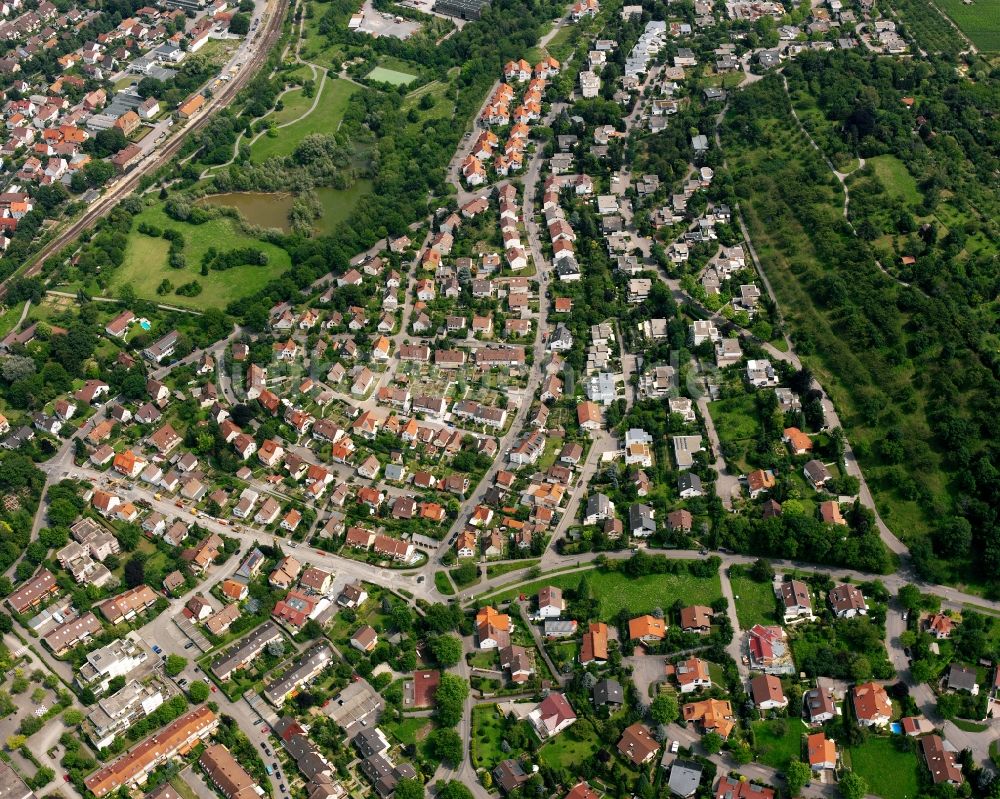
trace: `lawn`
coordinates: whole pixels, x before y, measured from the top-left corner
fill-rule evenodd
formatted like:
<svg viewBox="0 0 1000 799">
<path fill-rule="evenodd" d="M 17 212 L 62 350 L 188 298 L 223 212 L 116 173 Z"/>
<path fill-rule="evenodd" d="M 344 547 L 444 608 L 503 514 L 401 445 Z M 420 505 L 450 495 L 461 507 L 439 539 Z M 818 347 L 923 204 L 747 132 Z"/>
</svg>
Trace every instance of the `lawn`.
<svg viewBox="0 0 1000 799">
<path fill-rule="evenodd" d="M 889 799 L 912 799 L 920 793 L 919 784 L 919 766 L 917 756 L 911 751 L 899 751 L 888 737 L 871 737 L 859 747 L 850 748 L 846 753 L 852 769 L 867 781 L 870 793 Z"/>
<path fill-rule="evenodd" d="M 774 720 L 754 722 L 753 726 L 757 755 L 760 762 L 780 770 L 786 770 L 790 761 L 802 757 L 802 737 L 807 729 L 800 718 L 783 718 Z"/>
<path fill-rule="evenodd" d="M 871 164 L 876 175 L 885 187 L 888 193 L 894 197 L 898 197 L 908 204 L 915 205 L 920 203 L 922 199 L 915 180 L 912 176 L 903 162 L 894 156 L 890 155 L 880 155 L 866 160 L 866 166 Z"/>
<path fill-rule="evenodd" d="M 538 752 L 538 757 L 542 764 L 557 768 L 568 768 L 572 769 L 575 765 L 586 762 L 592 762 L 600 745 L 600 740 L 592 724 L 587 719 L 580 719 L 566 730 L 545 744 Z"/>
<path fill-rule="evenodd" d="M 470 754 L 473 767 L 491 769 L 506 756 L 501 748 L 502 736 L 502 720 L 495 705 L 478 705 L 472 709 L 472 730 L 470 746 Z"/>
<path fill-rule="evenodd" d="M 378 65 L 365 76 L 367 80 L 391 84 L 395 86 L 402 85 L 406 85 L 416 80 L 418 76 L 404 72 L 386 68 Z"/>
<path fill-rule="evenodd" d="M 335 131 L 339 126 L 351 97 L 359 88 L 355 83 L 338 79 L 328 79 L 325 83 L 319 100 L 314 111 L 303 118 L 275 132 L 277 136 L 266 134 L 256 141 L 251 149 L 251 162 L 260 163 L 270 157 L 289 155 L 305 137 L 314 133 L 330 133 Z"/>
<path fill-rule="evenodd" d="M 619 571 L 601 571 L 595 569 L 543 578 L 516 589 L 503 592 L 492 597 L 495 602 L 513 598 L 521 593 L 532 595 L 548 584 L 567 589 L 576 589 L 582 576 L 587 575 L 593 594 L 599 599 L 601 620 L 613 620 L 622 609 L 634 615 L 648 613 L 657 607 L 667 608 L 679 600 L 686 604 L 698 604 L 709 605 L 722 596 L 719 575 L 709 578 L 697 578 L 685 573 L 679 574 L 654 574 L 632 579 Z"/>
<path fill-rule="evenodd" d="M 198 226 L 176 221 L 167 216 L 161 203 L 155 203 L 136 217 L 136 223 L 147 222 L 162 229 L 173 228 L 184 234 L 187 268 L 180 270 L 171 269 L 167 264 L 168 242 L 161 238 L 154 238 L 138 233 L 134 228 L 129 237 L 123 265 L 116 271 L 112 281 L 112 290 L 121 285 L 131 285 L 138 296 L 149 300 L 198 309 L 226 306 L 229 302 L 253 294 L 291 266 L 289 253 L 281 248 L 243 234 L 229 217 L 218 217 Z M 222 271 L 210 270 L 207 276 L 200 275 L 202 256 L 211 246 L 229 249 L 251 246 L 266 252 L 270 261 L 264 266 L 245 265 Z M 173 294 L 158 295 L 156 289 L 166 277 L 175 287 L 196 279 L 203 287 L 202 293 L 194 297 L 184 297 Z"/>
<path fill-rule="evenodd" d="M 428 717 L 405 717 L 397 722 L 391 722 L 384 724 L 386 728 L 401 744 L 408 745 L 414 744 L 420 736 L 421 731 L 430 723 Z"/>
<path fill-rule="evenodd" d="M 197 795 L 181 774 L 177 774 L 168 781 L 182 799 L 197 799 Z"/>
<path fill-rule="evenodd" d="M 775 610 L 776 600 L 771 583 L 761 583 L 744 576 L 732 576 L 730 580 L 734 596 L 737 615 L 741 629 L 746 630 L 757 624 L 776 624 Z"/>
<path fill-rule="evenodd" d="M 447 572 L 442 570 L 435 572 L 434 580 L 436 589 L 442 594 L 447 596 L 451 596 L 455 594 L 455 590 L 448 576 Z"/>
<path fill-rule="evenodd" d="M 966 36 L 983 52 L 1000 52 L 1000 28 L 997 24 L 1000 7 L 996 0 L 976 0 L 967 6 L 963 0 L 937 0 L 937 4 L 950 16 Z"/>
</svg>

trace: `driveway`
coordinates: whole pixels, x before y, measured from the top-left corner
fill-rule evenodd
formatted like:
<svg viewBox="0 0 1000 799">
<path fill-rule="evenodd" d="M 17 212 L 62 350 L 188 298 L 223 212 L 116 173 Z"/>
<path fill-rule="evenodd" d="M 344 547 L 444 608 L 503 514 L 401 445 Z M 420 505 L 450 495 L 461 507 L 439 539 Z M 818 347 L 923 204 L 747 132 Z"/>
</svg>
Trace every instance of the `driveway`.
<svg viewBox="0 0 1000 799">
<path fill-rule="evenodd" d="M 667 658 L 661 655 L 641 655 L 624 658 L 625 665 L 632 667 L 633 672 L 632 678 L 640 701 L 645 708 L 651 704 L 652 698 L 650 690 L 652 686 L 666 679 L 664 670 Z"/>
</svg>

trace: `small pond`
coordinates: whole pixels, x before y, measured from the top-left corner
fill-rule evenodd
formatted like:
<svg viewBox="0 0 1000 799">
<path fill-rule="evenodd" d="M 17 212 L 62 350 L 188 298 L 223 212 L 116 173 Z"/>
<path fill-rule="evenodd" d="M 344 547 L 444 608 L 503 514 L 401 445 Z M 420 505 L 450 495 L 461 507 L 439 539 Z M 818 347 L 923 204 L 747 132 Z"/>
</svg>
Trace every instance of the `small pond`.
<svg viewBox="0 0 1000 799">
<path fill-rule="evenodd" d="M 289 233 L 288 216 L 296 195 L 289 192 L 266 193 L 262 192 L 230 192 L 201 197 L 195 204 L 200 204 L 230 207 L 238 210 L 249 224 L 264 228 L 275 228 Z M 372 185 L 370 180 L 358 180 L 350 188 L 342 190 L 326 187 L 317 188 L 316 193 L 323 207 L 323 215 L 316 223 L 316 229 L 321 234 L 329 233 L 350 215 L 360 198 L 371 190 Z"/>
</svg>

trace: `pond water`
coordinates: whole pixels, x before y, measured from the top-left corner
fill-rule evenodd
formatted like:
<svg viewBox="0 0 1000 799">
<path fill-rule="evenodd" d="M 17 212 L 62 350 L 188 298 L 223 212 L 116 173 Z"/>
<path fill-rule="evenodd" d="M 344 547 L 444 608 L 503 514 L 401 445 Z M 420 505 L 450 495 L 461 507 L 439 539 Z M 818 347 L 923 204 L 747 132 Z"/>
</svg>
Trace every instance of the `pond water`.
<svg viewBox="0 0 1000 799">
<path fill-rule="evenodd" d="M 249 224 L 265 228 L 276 228 L 288 233 L 288 215 L 295 197 L 292 193 L 231 192 L 206 196 L 197 200 L 196 205 L 203 204 L 229 207 L 237 209 Z"/>
<path fill-rule="evenodd" d="M 204 196 L 195 203 L 236 208 L 249 224 L 265 228 L 277 228 L 284 232 L 289 232 L 288 214 L 296 196 L 289 192 L 270 193 L 258 192 L 232 192 Z M 358 180 L 350 188 L 342 190 L 327 187 L 315 189 L 323 208 L 323 215 L 316 223 L 316 229 L 321 234 L 329 233 L 350 215 L 360 198 L 371 190 L 371 180 Z"/>
</svg>

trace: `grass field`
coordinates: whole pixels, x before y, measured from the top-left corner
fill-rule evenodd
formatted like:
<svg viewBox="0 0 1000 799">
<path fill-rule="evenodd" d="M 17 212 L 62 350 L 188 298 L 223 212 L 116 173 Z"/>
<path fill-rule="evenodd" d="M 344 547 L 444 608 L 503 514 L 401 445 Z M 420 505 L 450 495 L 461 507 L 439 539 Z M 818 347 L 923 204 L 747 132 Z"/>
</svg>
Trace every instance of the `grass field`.
<svg viewBox="0 0 1000 799">
<path fill-rule="evenodd" d="M 231 301 L 253 294 L 291 266 L 290 257 L 286 251 L 272 244 L 261 242 L 242 233 L 231 219 L 224 217 L 213 219 L 202 225 L 195 226 L 173 220 L 166 215 L 160 202 L 141 212 L 135 224 L 146 222 L 161 228 L 176 228 L 184 235 L 186 244 L 184 252 L 188 266 L 181 270 L 172 269 L 167 265 L 168 242 L 161 238 L 151 238 L 133 230 L 127 243 L 124 263 L 115 273 L 111 286 L 112 290 L 121 285 L 131 285 L 139 297 L 196 309 L 223 307 Z M 199 271 L 203 254 L 212 246 L 230 248 L 253 246 L 269 254 L 269 263 L 264 266 L 241 266 L 225 271 L 210 271 L 208 276 L 202 276 Z M 165 277 L 176 286 L 198 279 L 204 289 L 197 297 L 184 297 L 173 294 L 157 295 L 156 290 Z"/>
<path fill-rule="evenodd" d="M 0 306 L 3 310 L 0 313 L 0 336 L 4 336 L 12 330 L 14 326 L 18 321 L 24 309 L 24 301 L 11 306 Z"/>
<path fill-rule="evenodd" d="M 732 576 L 730 580 L 735 599 L 736 612 L 741 629 L 747 630 L 756 624 L 776 624 L 775 608 L 776 600 L 771 584 L 757 582 L 745 576 Z"/>
<path fill-rule="evenodd" d="M 753 724 L 758 760 L 779 770 L 785 770 L 791 760 L 801 757 L 803 745 L 802 736 L 807 731 L 803 722 L 799 717 L 766 721 L 760 721 Z"/>
<path fill-rule="evenodd" d="M 1000 27 L 997 22 L 1000 18 L 1000 4 L 995 0 L 975 0 L 971 5 L 967 5 L 961 0 L 936 0 L 937 5 L 951 18 L 980 51 L 992 53 L 1000 51 Z"/>
<path fill-rule="evenodd" d="M 600 740 L 592 724 L 587 720 L 581 719 L 574 724 L 561 734 L 548 742 L 539 750 L 538 755 L 541 762 L 551 767 L 572 768 L 576 764 L 592 761 L 596 754 L 600 744 Z"/>
<path fill-rule="evenodd" d="M 909 172 L 905 164 L 893 155 L 881 155 L 866 160 L 866 166 L 870 164 L 889 194 L 902 200 L 908 204 L 915 205 L 920 203 L 922 199 L 915 180 Z"/>
<path fill-rule="evenodd" d="M 396 85 L 406 85 L 416 80 L 418 76 L 408 73 L 387 68 L 382 66 L 378 66 L 373 69 L 365 76 L 368 80 Z"/>
<path fill-rule="evenodd" d="M 282 110 L 274 112 L 266 118 L 278 125 L 293 121 L 304 114 L 311 107 L 315 97 L 305 97 L 302 88 L 295 88 L 281 96 L 280 101 L 283 105 Z"/>
<path fill-rule="evenodd" d="M 847 753 L 852 769 L 867 781 L 869 788 L 869 792 L 885 799 L 912 799 L 919 794 L 919 767 L 917 756 L 912 752 L 902 752 L 897 750 L 889 738 L 881 737 L 871 737 L 862 746 L 849 749 Z"/>
<path fill-rule="evenodd" d="M 351 96 L 360 89 L 356 84 L 340 79 L 327 79 L 316 107 L 313 112 L 298 121 L 276 131 L 276 137 L 266 134 L 256 141 L 251 149 L 251 161 L 257 163 L 274 156 L 285 156 L 291 154 L 297 145 L 307 136 L 314 133 L 327 133 L 335 131 L 339 126 Z"/>
<path fill-rule="evenodd" d="M 593 594 L 599 599 L 601 620 L 612 620 L 622 610 L 627 610 L 634 615 L 647 613 L 658 607 L 667 608 L 679 599 L 686 604 L 700 604 L 709 605 L 721 596 L 720 580 L 717 575 L 711 578 L 697 578 L 687 574 L 655 574 L 632 579 L 621 572 L 591 570 L 582 572 L 555 575 L 547 579 L 543 578 L 516 589 L 493 596 L 496 601 L 510 599 L 521 593 L 532 595 L 546 585 L 552 585 L 566 589 L 577 588 L 582 576 L 587 575 Z"/>
<path fill-rule="evenodd" d="M 514 562 L 495 564 L 491 564 L 487 566 L 487 578 L 491 579 L 510 572 L 532 567 L 536 565 L 541 561 L 538 559 L 525 559 Z"/>
</svg>

